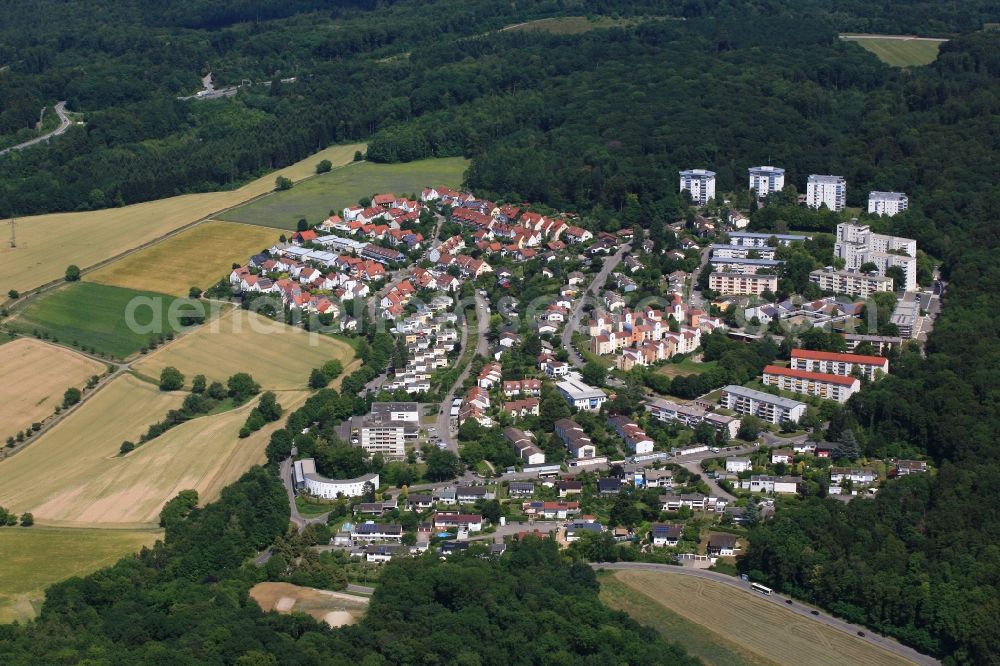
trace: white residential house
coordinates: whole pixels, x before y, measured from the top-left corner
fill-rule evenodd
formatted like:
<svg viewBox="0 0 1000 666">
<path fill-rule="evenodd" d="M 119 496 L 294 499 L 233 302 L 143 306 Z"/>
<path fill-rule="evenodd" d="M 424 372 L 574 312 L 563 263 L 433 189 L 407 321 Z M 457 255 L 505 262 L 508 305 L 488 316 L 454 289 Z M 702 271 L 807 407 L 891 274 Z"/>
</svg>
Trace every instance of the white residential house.
<svg viewBox="0 0 1000 666">
<path fill-rule="evenodd" d="M 737 457 L 726 458 L 725 464 L 727 472 L 736 473 L 750 471 L 752 468 L 752 462 L 749 458 Z"/>
</svg>

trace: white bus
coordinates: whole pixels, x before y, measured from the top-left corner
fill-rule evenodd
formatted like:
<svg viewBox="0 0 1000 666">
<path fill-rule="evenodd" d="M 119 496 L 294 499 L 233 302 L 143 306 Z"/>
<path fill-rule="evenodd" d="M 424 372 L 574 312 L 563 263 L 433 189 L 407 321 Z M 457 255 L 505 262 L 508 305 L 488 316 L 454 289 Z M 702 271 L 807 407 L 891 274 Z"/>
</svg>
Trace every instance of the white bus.
<svg viewBox="0 0 1000 666">
<path fill-rule="evenodd" d="M 751 583 L 751 588 L 755 591 L 759 592 L 765 595 L 773 595 L 773 590 L 759 583 Z"/>
</svg>

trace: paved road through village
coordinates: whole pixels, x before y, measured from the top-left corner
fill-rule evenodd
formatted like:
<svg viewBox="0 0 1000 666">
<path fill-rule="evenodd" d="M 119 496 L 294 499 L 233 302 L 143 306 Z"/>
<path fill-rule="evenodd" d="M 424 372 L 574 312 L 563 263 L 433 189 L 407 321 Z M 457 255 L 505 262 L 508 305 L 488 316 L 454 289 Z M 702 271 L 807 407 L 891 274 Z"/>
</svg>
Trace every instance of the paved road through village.
<svg viewBox="0 0 1000 666">
<path fill-rule="evenodd" d="M 584 296 L 580 298 L 573 309 L 570 319 L 565 324 L 561 337 L 562 347 L 567 350 L 571 364 L 581 370 L 584 365 L 583 359 L 572 346 L 572 333 L 580 329 L 580 322 L 583 312 L 583 304 L 592 299 L 599 299 L 599 293 L 611 273 L 620 262 L 625 254 L 632 248 L 629 244 L 625 244 L 613 255 L 605 259 L 603 267 L 588 286 Z"/>
</svg>

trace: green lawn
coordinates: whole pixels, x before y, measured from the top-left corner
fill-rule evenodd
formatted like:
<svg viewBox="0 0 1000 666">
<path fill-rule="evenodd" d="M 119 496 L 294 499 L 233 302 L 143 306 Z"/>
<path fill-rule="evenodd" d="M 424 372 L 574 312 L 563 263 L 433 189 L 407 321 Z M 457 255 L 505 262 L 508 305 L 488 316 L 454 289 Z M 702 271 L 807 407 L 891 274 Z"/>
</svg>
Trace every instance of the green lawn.
<svg viewBox="0 0 1000 666">
<path fill-rule="evenodd" d="M 700 374 L 713 368 L 718 364 L 714 361 L 702 362 L 697 362 L 689 358 L 685 358 L 678 363 L 668 362 L 657 368 L 657 373 L 670 377 Z"/>
<path fill-rule="evenodd" d="M 28 619 L 36 614 L 47 586 L 70 577 L 87 574 L 99 568 L 112 564 L 121 558 L 153 544 L 157 538 L 162 538 L 162 530 L 65 529 L 36 526 L 30 528 L 10 527 L 0 529 L 0 606 L 0 623 Z"/>
<path fill-rule="evenodd" d="M 655 16 L 626 18 L 606 16 L 589 17 L 585 16 L 567 16 L 563 17 L 545 18 L 507 26 L 500 31 L 503 32 L 511 31 L 516 32 L 539 31 L 560 35 L 572 35 L 581 34 L 593 30 L 620 27 L 628 27 L 648 21 L 659 20 L 679 20 L 669 17 Z"/>
<path fill-rule="evenodd" d="M 925 40 L 890 38 L 873 38 L 848 35 L 841 35 L 845 41 L 853 41 L 863 48 L 871 52 L 888 65 L 898 67 L 920 66 L 929 64 L 937 58 L 941 42 L 947 40 Z"/>
<path fill-rule="evenodd" d="M 168 310 L 175 297 L 92 283 L 77 282 L 56 290 L 32 303 L 10 323 L 11 327 L 27 335 L 33 335 L 35 331 L 47 333 L 49 337 L 61 343 L 85 347 L 116 358 L 124 358 L 138 351 L 152 339 L 171 331 Z M 126 319 L 127 307 L 137 298 L 133 321 L 141 327 L 131 327 Z M 154 312 L 158 314 L 161 325 L 154 325 Z"/>
<path fill-rule="evenodd" d="M 329 512 L 334 508 L 334 504 L 328 504 L 312 503 L 308 502 L 301 497 L 296 497 L 296 505 L 300 514 L 306 517 L 315 517 Z"/>
<path fill-rule="evenodd" d="M 737 643 L 726 641 L 718 634 L 677 614 L 634 590 L 611 575 L 600 574 L 600 599 L 609 607 L 625 612 L 635 620 L 658 631 L 665 640 L 679 644 L 692 655 L 713 666 L 743 666 L 747 664 L 763 664 L 762 660 L 740 647 Z"/>
<path fill-rule="evenodd" d="M 290 190 L 275 192 L 261 199 L 226 212 L 220 219 L 291 230 L 296 228 L 298 220 L 304 218 L 313 224 L 327 218 L 331 210 L 339 213 L 344 207 L 356 205 L 360 199 L 384 192 L 392 192 L 400 196 L 420 193 L 425 186 L 443 186 L 455 188 L 461 185 L 468 161 L 463 158 L 442 158 L 416 161 L 407 163 L 381 164 L 366 162 L 352 164 L 297 184 Z"/>
</svg>

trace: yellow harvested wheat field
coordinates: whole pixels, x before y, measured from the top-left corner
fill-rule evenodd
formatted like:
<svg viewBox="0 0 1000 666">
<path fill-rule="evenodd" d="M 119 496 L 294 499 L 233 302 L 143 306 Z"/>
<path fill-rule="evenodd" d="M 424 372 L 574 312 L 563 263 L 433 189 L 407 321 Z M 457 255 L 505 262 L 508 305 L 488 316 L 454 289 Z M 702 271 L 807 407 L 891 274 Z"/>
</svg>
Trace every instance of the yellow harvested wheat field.
<svg viewBox="0 0 1000 666">
<path fill-rule="evenodd" d="M 76 213 L 60 213 L 19 218 L 16 226 L 17 248 L 10 248 L 6 241 L 0 248 L 0 294 L 12 289 L 23 292 L 60 278 L 69 264 L 87 268 L 161 237 L 179 228 L 273 190 L 276 178 L 279 174 L 298 181 L 314 174 L 316 163 L 326 158 L 336 165 L 348 164 L 357 150 L 365 151 L 364 143 L 330 147 L 297 163 L 251 182 L 237 189 L 228 191 L 185 195 L 118 208 Z M 0 220 L 0 226 L 6 230 L 8 220 Z"/>
<path fill-rule="evenodd" d="M 88 399 L 81 407 L 19 453 L 0 462 L 0 504 L 18 513 L 31 511 L 39 522 L 72 521 L 102 494 L 115 492 L 115 471 L 125 460 L 115 457 L 123 440 L 136 441 L 149 425 L 161 419 L 169 409 L 179 407 L 184 397 L 179 393 L 161 393 L 155 386 L 131 376 L 125 375 L 114 379 Z M 149 470 L 150 477 L 157 477 L 158 470 Z"/>
<path fill-rule="evenodd" d="M 237 309 L 224 314 L 191 333 L 151 354 L 133 366 L 136 371 L 148 377 L 158 378 L 162 368 L 169 366 L 177 367 L 189 380 L 196 374 L 205 374 L 208 379 L 223 381 L 236 372 L 248 371 L 263 388 L 274 390 L 305 389 L 312 369 L 336 358 L 344 364 L 346 373 L 355 353 L 351 346 L 341 341 L 286 325 L 247 311 Z"/>
<path fill-rule="evenodd" d="M 634 589 L 636 595 L 644 595 L 671 611 L 717 635 L 720 641 L 734 644 L 763 661 L 792 666 L 807 664 L 811 666 L 839 666 L 843 664 L 865 664 L 869 666 L 904 666 L 909 661 L 844 632 L 800 616 L 749 591 L 735 590 L 723 584 L 690 576 L 649 571 L 618 571 L 614 577 Z"/>
<path fill-rule="evenodd" d="M 104 364 L 64 348 L 27 338 L 21 338 L 0 346 L 0 376 L 3 380 L 0 390 L 0 438 L 5 439 L 53 414 L 55 408 L 61 404 L 65 390 L 71 387 L 82 388 L 90 376 L 103 374 L 107 368 Z"/>
<path fill-rule="evenodd" d="M 279 421 L 242 440 L 237 435 L 255 401 L 229 412 L 193 419 L 140 446 L 126 457 L 117 456 L 121 440 L 136 441 L 143 430 L 181 402 L 182 394 L 164 394 L 146 382 L 127 375 L 115 379 L 79 410 L 18 454 L 0 463 L 0 504 L 18 513 L 31 511 L 38 523 L 60 526 L 91 527 L 147 527 L 155 524 L 163 504 L 183 489 L 196 489 L 203 504 L 210 501 L 251 466 L 263 462 L 267 440 Z M 289 411 L 298 407 L 309 393 L 305 391 L 283 392 L 278 401 Z"/>
<path fill-rule="evenodd" d="M 163 531 L 158 529 L 133 530 L 115 529 L 71 529 L 36 526 L 29 529 L 0 529 L 0 594 L 0 622 L 25 621 L 35 616 L 40 609 L 47 586 L 73 576 L 84 576 L 97 569 L 114 564 L 121 558 L 137 552 L 144 546 L 152 546 L 156 540 L 163 538 Z"/>
<path fill-rule="evenodd" d="M 152 291 L 177 296 L 188 296 L 190 287 L 196 286 L 204 290 L 228 275 L 234 262 L 245 263 L 248 257 L 278 242 L 280 233 L 276 230 L 230 222 L 209 221 L 182 232 L 162 242 L 129 255 L 86 276 L 85 280 L 144 291 Z"/>
</svg>

